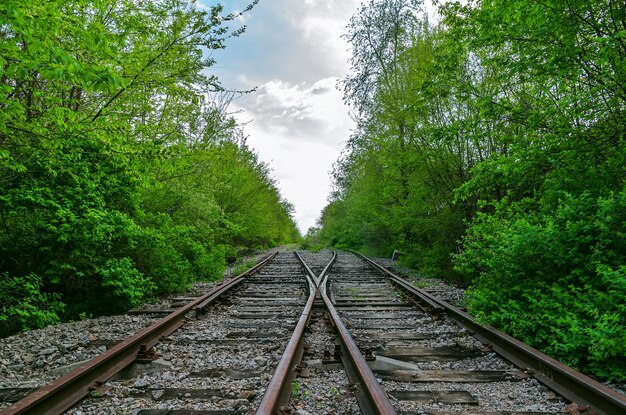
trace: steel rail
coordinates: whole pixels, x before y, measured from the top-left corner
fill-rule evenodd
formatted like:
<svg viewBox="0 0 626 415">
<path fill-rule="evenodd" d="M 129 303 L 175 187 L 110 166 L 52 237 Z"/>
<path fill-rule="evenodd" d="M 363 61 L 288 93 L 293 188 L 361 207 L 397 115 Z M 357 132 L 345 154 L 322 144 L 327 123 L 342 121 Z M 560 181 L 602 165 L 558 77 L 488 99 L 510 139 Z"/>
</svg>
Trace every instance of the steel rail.
<svg viewBox="0 0 626 415">
<path fill-rule="evenodd" d="M 337 255 L 335 251 L 333 251 L 333 256 L 331 260 L 325 267 L 320 274 L 317 279 L 317 283 L 318 289 L 320 284 L 324 279 L 330 271 L 332 268 L 337 259 Z"/>
<path fill-rule="evenodd" d="M 595 411 L 599 414 L 609 415 L 626 414 L 626 397 L 610 388 L 552 358 L 514 338 L 490 326 L 480 324 L 471 315 L 432 295 L 411 285 L 410 283 L 363 255 L 352 251 L 356 255 L 364 259 L 371 265 L 388 276 L 390 280 L 411 294 L 419 299 L 428 298 L 429 302 L 433 302 L 437 304 L 458 324 L 468 329 L 474 333 L 474 337 L 487 344 L 498 354 L 522 369 L 527 371 L 543 384 L 572 402 L 580 406 L 589 405 L 588 413 Z"/>
<path fill-rule="evenodd" d="M 312 281 L 315 288 L 315 293 L 317 292 L 317 288 L 319 285 L 319 279 L 318 279 L 310 268 L 302 258 L 295 250 L 294 253 L 297 258 L 305 270 L 307 275 L 311 280 Z"/>
<path fill-rule="evenodd" d="M 297 252 L 293 252 L 306 271 L 309 293 L 308 299 L 292 335 L 285 349 L 272 377 L 256 413 L 258 415 L 272 415 L 278 410 L 281 403 L 287 403 L 291 392 L 290 384 L 294 376 L 294 366 L 300 362 L 303 352 L 303 344 L 304 332 L 309 322 L 317 292 L 315 281 L 315 276 Z"/>
<path fill-rule="evenodd" d="M 436 299 L 427 293 L 417 289 L 409 283 L 394 274 L 390 271 L 373 261 L 358 252 L 348 249 L 345 250 L 365 260 L 382 274 L 389 277 L 398 285 L 402 288 L 410 292 L 413 296 L 417 297 L 420 301 L 433 311 L 438 312 L 444 311 L 445 309 Z"/>
<path fill-rule="evenodd" d="M 359 349 L 332 303 L 326 293 L 328 278 L 328 273 L 332 264 L 336 259 L 336 251 L 330 264 L 324 269 L 320 275 L 320 293 L 330 316 L 331 320 L 337 331 L 343 349 L 342 358 L 347 372 L 357 387 L 357 397 L 363 399 L 358 399 L 363 413 L 367 415 L 371 414 L 384 415 L 393 415 L 397 414 L 384 390 L 383 390 Z"/>
<path fill-rule="evenodd" d="M 208 294 L 202 297 L 201 301 L 195 301 L 196 305 L 193 307 L 197 314 L 204 312 L 208 306 L 217 298 L 243 281 L 245 277 L 252 275 L 264 266 L 279 253 L 276 250 L 265 259 L 246 271 L 242 273 L 213 290 Z"/>
<path fill-rule="evenodd" d="M 273 253 L 250 269 L 230 280 L 225 282 L 203 296 L 180 308 L 111 348 L 104 353 L 97 356 L 51 383 L 33 392 L 11 406 L 0 412 L 1 415 L 32 414 L 42 414 L 51 415 L 62 414 L 115 374 L 133 362 L 142 347 L 149 349 L 162 339 L 183 325 L 186 314 L 198 307 L 205 307 L 212 301 L 243 281 L 245 277 L 254 273 L 276 256 L 277 252 Z"/>
</svg>

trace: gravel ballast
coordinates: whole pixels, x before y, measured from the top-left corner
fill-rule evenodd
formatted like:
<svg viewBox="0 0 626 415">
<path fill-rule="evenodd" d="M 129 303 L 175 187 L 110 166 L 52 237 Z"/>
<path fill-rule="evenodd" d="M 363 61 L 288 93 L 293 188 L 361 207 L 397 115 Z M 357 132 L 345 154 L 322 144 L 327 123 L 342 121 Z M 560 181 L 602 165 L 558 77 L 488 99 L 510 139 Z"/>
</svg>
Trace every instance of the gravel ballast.
<svg viewBox="0 0 626 415">
<path fill-rule="evenodd" d="M 234 295 L 214 305 L 203 319 L 190 318 L 185 326 L 154 347 L 160 359 L 134 373 L 112 379 L 67 413 L 72 414 L 124 414 L 141 415 L 144 410 L 211 410 L 244 415 L 258 406 L 306 299 L 306 289 L 300 288 L 293 298 L 288 293 L 280 294 L 287 304 L 279 305 L 266 298 L 239 299 Z M 564 413 L 567 402 L 532 378 L 517 378 L 518 369 L 498 356 L 447 317 L 434 320 L 419 310 L 415 309 L 394 320 L 374 318 L 367 312 L 355 310 L 341 312 L 343 319 L 350 326 L 363 327 L 369 324 L 390 326 L 377 329 L 356 328 L 350 329 L 358 343 L 374 349 L 388 347 L 413 348 L 458 347 L 482 353 L 459 360 L 428 360 L 412 362 L 420 371 L 466 370 L 501 371 L 510 374 L 511 380 L 489 383 L 423 382 L 400 382 L 378 379 L 386 391 L 466 391 L 477 399 L 477 405 L 430 403 L 415 403 L 391 398 L 397 410 L 403 413 L 449 412 L 453 413 L 522 411 L 548 413 Z M 164 315 L 140 313 L 96 318 L 62 324 L 0 339 L 0 388 L 36 388 L 47 384 L 159 319 Z M 361 413 L 357 401 L 344 370 L 315 365 L 306 376 L 292 382 L 292 395 L 289 405 L 292 413 L 302 415 Z M 322 309 L 316 308 L 305 336 L 304 362 L 321 361 L 325 351 L 333 349 L 336 339 Z M 464 290 L 439 280 L 423 278 L 414 271 L 399 266 L 395 260 L 375 260 L 419 287 L 459 307 L 464 305 Z M 302 251 L 298 252 L 317 276 L 332 257 L 332 251 L 325 250 L 317 253 Z M 393 324 L 410 326 L 413 334 L 437 334 L 436 338 L 416 340 L 380 340 L 375 334 L 393 335 L 407 330 L 393 328 Z M 359 291 L 337 279 L 332 285 L 336 298 L 356 296 Z M 218 283 L 198 283 L 190 292 L 172 297 L 193 297 L 209 291 Z M 345 269 L 358 269 L 359 260 L 345 253 L 339 253 Z M 242 310 L 265 307 L 285 317 L 251 316 L 255 312 Z M 172 308 L 170 298 L 142 307 L 147 310 Z M 267 276 L 280 275 L 284 268 L 275 264 L 266 270 Z M 388 297 L 389 304 L 405 302 L 403 295 L 398 292 Z M 375 285 L 367 295 L 378 295 L 381 286 Z M 623 385 L 608 385 L 626 395 Z M 270 333 L 269 337 L 258 340 L 258 332 Z M 294 253 L 284 252 L 278 255 L 285 260 Z M 0 402 L 0 410 L 9 406 L 9 402 Z M 266 256 L 264 252 L 254 255 L 255 260 Z M 204 396 L 198 396 L 198 390 L 206 391 Z M 233 277 L 231 268 L 226 277 Z"/>
</svg>

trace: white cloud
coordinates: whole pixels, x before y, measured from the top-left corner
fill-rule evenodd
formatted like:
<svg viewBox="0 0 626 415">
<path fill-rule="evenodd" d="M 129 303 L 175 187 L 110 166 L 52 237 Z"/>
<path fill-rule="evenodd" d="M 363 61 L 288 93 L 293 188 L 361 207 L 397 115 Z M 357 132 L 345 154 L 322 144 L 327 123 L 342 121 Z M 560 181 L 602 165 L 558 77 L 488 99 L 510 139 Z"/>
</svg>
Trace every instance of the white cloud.
<svg viewBox="0 0 626 415">
<path fill-rule="evenodd" d="M 330 171 L 350 134 L 353 123 L 342 101 L 342 95 L 335 87 L 338 80 L 344 78 L 349 70 L 350 46 L 342 37 L 351 16 L 357 12 L 361 0 L 263 0 L 236 22 L 248 25 L 245 35 L 229 41 L 226 50 L 210 52 L 220 63 L 209 71 L 220 78 L 224 86 L 230 89 L 246 90 L 257 87 L 257 92 L 246 95 L 233 103 L 233 111 L 242 111 L 235 116 L 244 123 L 249 145 L 257 151 L 260 160 L 269 163 L 283 196 L 295 205 L 295 217 L 300 229 L 303 233 L 314 224 L 326 202 L 331 186 Z M 225 6 L 225 13 L 243 9 L 251 0 L 228 0 L 222 2 Z M 431 19 L 436 10 L 431 1 L 425 0 Z M 207 0 L 199 0 L 207 5 L 216 4 Z"/>
<path fill-rule="evenodd" d="M 342 100 L 342 93 L 335 88 L 338 80 L 344 78 L 348 72 L 349 44 L 341 37 L 351 16 L 357 11 L 360 0 L 262 0 L 247 16 L 245 35 L 230 41 L 225 51 L 213 51 L 219 64 L 210 71 L 219 77 L 227 88 L 242 90 L 256 87 L 257 91 L 237 99 L 233 104 L 233 111 L 242 110 L 236 117 L 244 123 L 249 145 L 257 151 L 260 160 L 269 163 L 283 196 L 295 205 L 295 218 L 302 232 L 313 226 L 327 200 L 331 188 L 330 171 L 350 133 L 353 123 Z M 230 0 L 224 3 L 227 10 L 241 10 L 250 0 Z"/>
<path fill-rule="evenodd" d="M 283 196 L 295 205 L 295 218 L 302 232 L 313 226 L 322 209 L 326 204 L 331 185 L 329 173 L 348 136 L 353 124 L 341 100 L 341 93 L 334 88 L 338 78 L 325 78 L 311 85 L 305 83 L 294 85 L 273 79 L 260 87 L 257 92 L 235 102 L 234 107 L 241 111 L 236 115 L 241 122 L 249 122 L 244 129 L 249 136 L 248 143 L 259 155 L 260 159 L 270 164 Z"/>
<path fill-rule="evenodd" d="M 325 143 L 334 146 L 338 140 L 346 139 L 345 135 L 352 126 L 352 122 L 341 99 L 341 92 L 336 89 L 338 78 L 331 77 L 319 80 L 312 85 L 305 83 L 294 85 L 278 80 L 272 80 L 259 87 L 256 92 L 245 96 L 236 101 L 235 105 L 245 111 L 244 115 L 254 120 L 255 129 L 263 129 L 264 131 L 291 136 L 294 142 L 309 141 Z"/>
<path fill-rule="evenodd" d="M 361 0 L 309 0 L 294 7 L 300 10 L 286 11 L 286 18 L 290 23 L 294 31 L 299 32 L 303 40 L 313 47 L 306 52 L 312 54 L 312 59 L 322 59 L 335 75 L 342 75 L 348 71 L 349 45 L 341 37 L 346 31 L 346 26 L 350 18 L 356 11 Z"/>
</svg>

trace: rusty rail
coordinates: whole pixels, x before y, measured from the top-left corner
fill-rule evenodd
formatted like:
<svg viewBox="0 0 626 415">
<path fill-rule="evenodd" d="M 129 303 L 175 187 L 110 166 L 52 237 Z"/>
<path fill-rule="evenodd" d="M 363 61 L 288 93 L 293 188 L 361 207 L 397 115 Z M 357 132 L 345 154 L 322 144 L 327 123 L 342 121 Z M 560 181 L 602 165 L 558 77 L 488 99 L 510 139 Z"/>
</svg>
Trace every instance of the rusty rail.
<svg viewBox="0 0 626 415">
<path fill-rule="evenodd" d="M 356 252 L 351 251 L 390 278 L 391 281 L 419 299 L 427 299 L 428 304 L 435 304 L 460 325 L 472 331 L 477 339 L 491 346 L 494 351 L 520 368 L 527 371 L 543 384 L 572 402 L 580 406 L 589 406 L 588 413 L 596 412 L 604 415 L 626 414 L 626 397 L 583 374 L 506 334 L 490 326 L 481 325 L 470 315 L 442 300 L 435 297 L 428 293 L 413 286 L 408 282 L 370 259 Z"/>
<path fill-rule="evenodd" d="M 196 301 L 197 304 L 193 307 L 197 314 L 204 313 L 207 307 L 217 298 L 241 283 L 245 277 L 252 275 L 264 266 L 277 255 L 278 251 L 275 251 L 265 259 L 261 261 L 251 268 L 216 288 L 206 295 L 202 297 L 201 301 Z"/>
<path fill-rule="evenodd" d="M 307 272 L 307 279 L 309 287 L 309 297 L 291 337 L 280 360 L 272 377 L 256 413 L 258 415 L 272 415 L 278 410 L 281 403 L 287 403 L 291 392 L 290 384 L 294 377 L 294 371 L 293 367 L 301 360 L 303 352 L 303 341 L 305 328 L 307 327 L 310 319 L 317 291 L 315 280 L 315 276 L 297 252 L 293 252 Z"/>
<path fill-rule="evenodd" d="M 371 414 L 384 415 L 395 415 L 396 413 L 387 395 L 378 382 L 359 349 L 326 293 L 328 272 L 336 259 L 336 253 L 334 253 L 333 258 L 329 264 L 322 272 L 320 276 L 321 283 L 320 287 L 320 293 L 325 304 L 333 325 L 335 326 L 341 343 L 342 353 L 342 359 L 345 368 L 349 376 L 357 387 L 357 396 L 362 412 L 367 415 Z"/>
<path fill-rule="evenodd" d="M 434 312 L 438 312 L 445 311 L 445 308 L 433 297 L 427 293 L 416 288 L 408 282 L 397 276 L 390 271 L 373 261 L 358 252 L 348 249 L 345 250 L 363 259 L 382 274 L 391 278 L 392 281 L 403 289 L 409 292 L 421 302 Z"/>
<path fill-rule="evenodd" d="M 332 268 L 337 259 L 337 256 L 335 251 L 333 251 L 333 256 L 331 260 L 325 267 L 320 274 L 317 279 L 317 284 L 319 289 L 320 284 L 325 278 Z"/>
<path fill-rule="evenodd" d="M 42 414 L 51 415 L 60 414 L 70 408 L 86 396 L 93 390 L 115 374 L 133 362 L 142 346 L 149 349 L 162 339 L 183 325 L 185 314 L 197 308 L 204 308 L 218 297 L 241 282 L 245 277 L 254 273 L 277 255 L 276 251 L 258 264 L 231 280 L 225 282 L 200 298 L 191 302 L 113 347 L 102 354 L 92 359 L 48 385 L 44 386 L 1 412 L 2 415 L 30 414 Z"/>
</svg>

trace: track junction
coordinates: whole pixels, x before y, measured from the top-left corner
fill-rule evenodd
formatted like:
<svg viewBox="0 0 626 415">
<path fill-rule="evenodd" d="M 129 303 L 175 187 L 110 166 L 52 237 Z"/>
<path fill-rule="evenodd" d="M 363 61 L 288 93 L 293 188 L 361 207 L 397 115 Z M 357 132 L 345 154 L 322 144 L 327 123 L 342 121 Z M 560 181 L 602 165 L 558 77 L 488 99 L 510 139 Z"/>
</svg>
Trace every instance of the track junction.
<svg viewBox="0 0 626 415">
<path fill-rule="evenodd" d="M 16 388 L 0 390 L 5 406 L 1 414 L 92 414 L 125 413 L 137 415 L 206 415 L 295 413 L 302 414 L 345 413 L 382 414 L 525 414 L 626 414 L 626 397 L 490 327 L 483 327 L 463 311 L 414 286 L 378 264 L 353 252 L 274 252 L 251 269 L 196 297 L 176 298 L 170 313 L 159 319 L 160 310 L 144 310 L 156 317 L 152 324 L 41 388 Z"/>
</svg>

